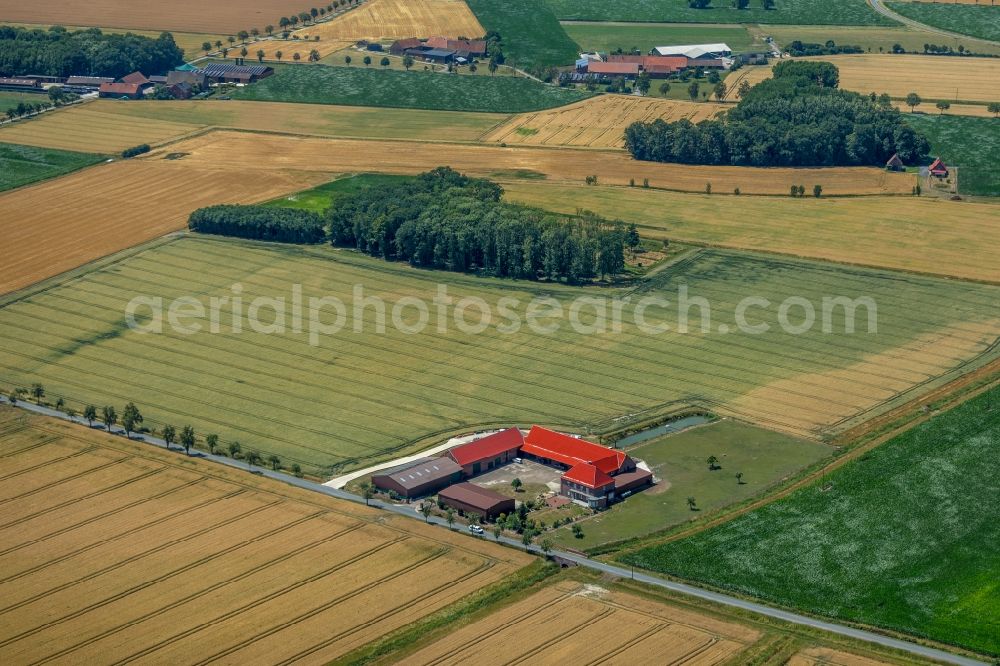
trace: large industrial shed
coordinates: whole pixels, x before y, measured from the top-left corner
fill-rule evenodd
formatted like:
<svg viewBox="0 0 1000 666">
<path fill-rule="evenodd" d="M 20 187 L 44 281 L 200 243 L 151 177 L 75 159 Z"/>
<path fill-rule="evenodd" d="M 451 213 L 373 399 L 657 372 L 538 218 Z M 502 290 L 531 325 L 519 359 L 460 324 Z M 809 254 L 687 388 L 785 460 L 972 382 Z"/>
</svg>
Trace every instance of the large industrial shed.
<svg viewBox="0 0 1000 666">
<path fill-rule="evenodd" d="M 466 482 L 453 485 L 440 491 L 438 495 L 439 500 L 445 505 L 453 508 L 465 514 L 477 514 L 486 519 L 493 519 L 502 513 L 509 514 L 515 510 L 515 501 L 496 492 L 470 483 Z"/>
<path fill-rule="evenodd" d="M 462 476 L 462 467 L 449 458 L 443 457 L 429 460 L 394 471 L 373 475 L 372 482 L 375 487 L 386 492 L 393 491 L 402 497 L 409 499 L 433 494 L 444 487 L 461 480 Z"/>
<path fill-rule="evenodd" d="M 461 466 L 466 477 L 477 475 L 500 466 L 514 459 L 523 443 L 523 436 L 518 428 L 511 428 L 454 448 L 448 451 L 448 456 Z"/>
</svg>

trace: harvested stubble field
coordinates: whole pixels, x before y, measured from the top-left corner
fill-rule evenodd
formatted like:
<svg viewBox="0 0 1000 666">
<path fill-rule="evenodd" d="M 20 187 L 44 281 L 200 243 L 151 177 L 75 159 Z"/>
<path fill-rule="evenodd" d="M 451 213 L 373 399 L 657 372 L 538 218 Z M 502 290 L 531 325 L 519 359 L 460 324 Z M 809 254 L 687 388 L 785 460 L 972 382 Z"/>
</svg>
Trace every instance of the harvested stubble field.
<svg viewBox="0 0 1000 666">
<path fill-rule="evenodd" d="M 267 103 L 232 100 L 163 101 L 144 103 L 99 100 L 44 115 L 36 120 L 18 123 L 0 130 L 0 141 L 18 141 L 24 144 L 66 149 L 84 149 L 107 154 L 141 143 L 156 145 L 209 127 L 325 136 L 406 139 L 429 141 L 474 141 L 511 117 L 505 114 L 389 109 L 347 106 L 321 106 L 306 104 Z"/>
<path fill-rule="evenodd" d="M 683 102 L 619 95 L 603 95 L 567 107 L 517 116 L 485 136 L 483 141 L 495 143 L 539 145 L 560 145 L 581 147 L 624 148 L 624 131 L 632 122 L 650 122 L 657 119 L 674 121 L 686 118 L 694 122 L 712 118 L 725 108 L 723 104 Z"/>
<path fill-rule="evenodd" d="M 0 501 L 0 658 L 5 663 L 32 663 L 42 660 L 82 663 L 140 661 L 162 663 L 222 660 L 237 663 L 324 663 L 439 609 L 531 562 L 528 555 L 336 500 L 92 430 L 2 407 L 0 411 L 0 458 L 5 463 Z"/>
<path fill-rule="evenodd" d="M 237 171 L 192 169 L 172 160 L 120 162 L 93 167 L 58 179 L 0 194 L 0 234 L 4 239 L 4 259 L 0 267 L 0 294 L 22 288 L 104 256 L 185 227 L 189 213 L 200 207 L 224 202 L 237 203 L 264 201 L 299 190 L 304 182 L 319 184 L 328 178 L 318 173 L 241 173 Z"/>
<path fill-rule="evenodd" d="M 995 249 L 1000 243 L 1000 226 L 995 221 L 1000 211 L 995 204 L 955 203 L 920 197 L 810 198 L 794 199 L 685 194 L 647 189 L 513 181 L 504 184 L 507 199 L 571 215 L 581 208 L 638 224 L 644 236 L 746 249 L 776 252 L 817 259 L 1000 283 L 1000 270 Z"/>
<path fill-rule="evenodd" d="M 711 303 L 711 333 L 702 333 L 697 307 L 690 317 L 698 333 L 678 333 L 675 307 L 648 313 L 653 322 L 667 321 L 672 331 L 655 335 L 636 326 L 634 303 L 624 306 L 622 332 L 581 332 L 562 319 L 553 335 L 524 326 L 513 334 L 499 330 L 498 298 L 511 296 L 523 324 L 526 304 L 535 296 L 553 296 L 566 306 L 575 298 L 626 295 L 618 290 L 495 280 L 457 274 L 432 273 L 328 248 L 281 247 L 204 238 L 186 238 L 163 243 L 87 274 L 14 301 L 0 310 L 0 384 L 25 387 L 36 381 L 73 404 L 121 404 L 131 399 L 143 408 L 149 425 L 192 423 L 200 433 L 213 432 L 325 475 L 397 456 L 433 434 L 498 423 L 546 423 L 581 432 L 619 416 L 687 401 L 805 436 L 842 430 L 996 357 L 998 288 L 773 258 L 707 250 L 693 253 L 629 294 L 662 296 L 676 303 L 680 285 Z M 289 298 L 294 284 L 301 284 L 303 297 L 332 295 L 349 305 L 345 329 L 310 342 L 308 331 L 296 332 L 289 321 L 283 335 L 229 327 L 187 335 L 165 326 L 162 334 L 148 336 L 128 328 L 123 315 L 131 298 L 193 296 L 209 307 L 209 296 L 228 296 L 238 282 L 247 305 L 258 296 Z M 412 335 L 390 325 L 378 333 L 373 306 L 354 316 L 354 284 L 387 302 L 387 314 L 404 295 L 431 300 L 444 282 L 453 298 L 480 297 L 492 306 L 492 326 L 474 336 L 450 326 L 444 334 L 435 326 Z M 767 297 L 774 305 L 793 295 L 809 299 L 819 312 L 823 296 L 871 297 L 878 305 L 878 334 L 869 334 L 867 312 L 859 310 L 859 335 L 844 334 L 843 309 L 832 312 L 830 333 L 786 334 L 777 323 L 777 306 L 747 315 L 772 327 L 765 335 L 735 333 L 735 304 L 748 295 Z M 407 307 L 397 315 L 412 325 L 417 313 Z M 591 308 L 579 313 L 584 325 L 594 322 Z M 734 333 L 713 333 L 721 323 Z M 221 322 L 232 320 L 222 303 Z"/>
<path fill-rule="evenodd" d="M 809 648 L 798 653 L 788 660 L 785 666 L 888 666 L 887 662 L 877 660 L 837 650 L 822 648 Z"/>
<path fill-rule="evenodd" d="M 499 665 L 542 658 L 548 663 L 646 663 L 715 665 L 733 659 L 761 637 L 756 630 L 677 607 L 654 602 L 635 595 L 577 583 L 561 582 L 456 630 L 442 638 L 405 656 L 404 663 L 416 665 L 465 664 Z"/>
<path fill-rule="evenodd" d="M 138 116 L 121 113 L 126 105 L 147 106 L 146 102 L 131 103 L 102 100 L 64 108 L 43 114 L 36 118 L 11 124 L 0 129 L 0 140 L 27 145 L 76 151 L 111 154 L 142 143 L 155 144 L 201 129 L 203 125 Z M 150 104 L 148 110 L 155 110 Z"/>
<path fill-rule="evenodd" d="M 207 4 L 199 0 L 172 0 L 168 2 L 145 2 L 137 3 L 133 0 L 93 0 L 86 2 L 59 0 L 0 0 L 0 22 L 31 23 L 55 25 L 77 25 L 129 29 L 231 34 L 254 27 L 262 28 L 268 24 L 277 25 L 279 17 L 302 11 L 303 7 L 288 0 L 224 0 Z"/>
<path fill-rule="evenodd" d="M 297 34 L 311 37 L 320 36 L 322 42 L 331 40 L 352 42 L 363 39 L 374 40 L 383 40 L 413 37 L 424 38 L 435 36 L 477 38 L 484 35 L 485 31 L 464 0 L 368 0 L 360 7 L 350 11 L 331 21 L 299 30 Z"/>
<path fill-rule="evenodd" d="M 353 45 L 353 41 L 330 39 L 321 39 L 317 42 L 311 38 L 307 41 L 303 32 L 302 39 L 264 39 L 247 44 L 248 53 L 247 58 L 257 63 L 258 51 L 263 51 L 266 64 L 281 63 L 294 63 L 296 52 L 300 57 L 300 63 L 306 66 L 311 51 L 316 50 L 322 58 Z M 237 43 L 237 48 L 229 50 L 229 60 L 217 58 L 220 62 L 235 62 L 236 58 L 240 57 L 240 47 Z M 362 55 L 356 59 L 360 61 Z M 281 57 L 277 57 L 280 51 Z"/>
<path fill-rule="evenodd" d="M 582 183 L 591 175 L 597 175 L 600 183 L 627 185 L 632 178 L 639 184 L 647 177 L 652 187 L 702 192 L 710 182 L 715 192 L 731 192 L 737 186 L 745 193 L 787 195 L 791 184 L 822 184 L 827 195 L 910 194 L 914 181 L 914 176 L 872 168 L 756 168 L 682 165 L 637 161 L 621 150 L 582 150 L 574 148 L 480 145 L 263 136 L 233 132 L 214 132 L 207 135 L 179 142 L 149 158 L 157 159 L 165 152 L 182 152 L 188 155 L 180 162 L 216 169 L 227 166 L 247 172 L 254 170 L 292 169 L 301 171 L 350 172 L 378 171 L 404 175 L 421 173 L 436 165 L 448 165 L 459 171 L 486 176 L 510 174 Z"/>
<path fill-rule="evenodd" d="M 925 100 L 967 101 L 988 103 L 996 100 L 997 90 L 988 83 L 1000 80 L 1000 58 L 970 58 L 912 55 L 874 54 L 850 55 L 819 56 L 802 59 L 830 62 L 836 65 L 840 71 L 840 88 L 866 94 L 873 92 L 878 94 L 887 93 L 894 98 L 903 99 L 911 92 L 916 92 Z M 747 68 L 746 80 L 752 85 L 770 77 L 770 67 Z M 734 79 L 733 90 L 740 84 Z"/>
<path fill-rule="evenodd" d="M 1000 469 L 996 452 L 1000 439 L 1000 387 L 995 386 L 943 414 L 938 414 L 787 497 L 688 538 L 641 549 L 622 558 L 632 564 L 729 589 L 808 612 L 898 631 L 992 655 L 1000 654 L 1000 591 L 997 587 L 1000 557 L 995 545 L 1000 537 L 1000 524 L 995 519 L 1000 508 L 995 482 Z"/>
</svg>

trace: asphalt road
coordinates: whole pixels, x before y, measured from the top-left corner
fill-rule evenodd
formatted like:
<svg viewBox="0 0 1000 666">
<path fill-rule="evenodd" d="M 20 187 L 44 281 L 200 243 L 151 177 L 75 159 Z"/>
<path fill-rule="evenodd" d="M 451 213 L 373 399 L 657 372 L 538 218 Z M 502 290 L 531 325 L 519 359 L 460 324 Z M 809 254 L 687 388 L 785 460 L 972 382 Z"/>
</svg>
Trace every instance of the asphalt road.
<svg viewBox="0 0 1000 666">
<path fill-rule="evenodd" d="M 594 560 L 570 552 L 554 550 L 549 554 L 582 566 L 623 578 L 629 578 L 674 592 L 724 605 L 749 611 L 795 624 L 823 630 L 831 633 L 904 651 L 921 657 L 959 666 L 991 666 L 987 663 L 922 645 L 860 629 L 775 608 L 759 603 L 707 590 L 688 584 L 671 581 L 642 572 Z M 296 487 L 362 505 L 366 500 L 354 494 L 262 467 L 249 468 L 245 463 L 226 457 L 197 451 L 191 457 L 197 457 L 278 481 Z M 416 520 L 424 520 L 415 504 L 405 505 L 386 504 L 372 499 L 370 506 L 395 513 Z M 71 418 L 61 412 L 19 400 L 18 406 L 33 412 L 78 423 L 86 427 L 88 423 L 79 417 Z M 163 440 L 143 434 L 134 439 L 162 448 L 166 447 Z M 501 536 L 500 542 L 516 548 L 524 548 L 520 540 Z M 431 516 L 426 522 L 448 528 L 445 519 Z M 544 554 L 536 544 L 527 549 L 538 555 Z M 183 448 L 172 445 L 170 449 L 183 455 Z M 116 426 L 112 432 L 124 436 L 122 429 Z M 477 537 L 466 532 L 470 538 L 487 538 L 492 539 L 492 535 Z M 0 403 L 7 402 L 6 398 L 0 397 Z"/>
<path fill-rule="evenodd" d="M 893 11 L 884 5 L 884 0 L 868 0 L 869 5 L 877 12 L 886 17 L 910 27 L 923 31 L 960 39 L 982 42 L 992 44 L 996 44 L 997 42 L 958 33 L 948 31 L 921 23 L 907 17 L 901 15 Z"/>
</svg>

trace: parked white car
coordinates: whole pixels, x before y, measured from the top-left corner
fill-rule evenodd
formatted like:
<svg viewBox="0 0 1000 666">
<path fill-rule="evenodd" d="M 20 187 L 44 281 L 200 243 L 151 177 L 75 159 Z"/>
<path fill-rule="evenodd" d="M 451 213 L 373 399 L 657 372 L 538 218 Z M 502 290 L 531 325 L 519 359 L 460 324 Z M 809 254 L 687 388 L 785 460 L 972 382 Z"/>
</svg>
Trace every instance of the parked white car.
<svg viewBox="0 0 1000 666">
<path fill-rule="evenodd" d="M 482 535 L 485 533 L 483 528 L 478 525 L 469 525 L 469 531 L 473 534 L 478 535 Z"/>
</svg>

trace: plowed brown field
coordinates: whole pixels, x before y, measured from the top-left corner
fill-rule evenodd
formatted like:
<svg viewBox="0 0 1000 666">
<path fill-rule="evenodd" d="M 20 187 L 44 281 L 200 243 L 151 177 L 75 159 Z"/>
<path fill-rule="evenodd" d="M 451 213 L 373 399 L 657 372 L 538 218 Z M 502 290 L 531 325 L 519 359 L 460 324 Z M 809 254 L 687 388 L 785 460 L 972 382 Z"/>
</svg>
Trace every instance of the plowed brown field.
<svg viewBox="0 0 1000 666">
<path fill-rule="evenodd" d="M 152 161 L 131 161 L 97 166 L 54 180 L 0 194 L 0 234 L 4 239 L 4 259 L 0 268 L 0 294 L 18 289 L 112 253 L 185 227 L 189 213 L 200 207 L 223 203 L 249 203 L 267 200 L 324 182 L 329 177 L 317 171 L 299 174 L 284 170 L 247 172 L 231 169 L 197 169 L 178 161 L 161 160 Z"/>
<path fill-rule="evenodd" d="M 57 660 L 69 663 L 106 663 L 139 660 L 150 663 L 191 663 L 208 661 L 322 664 L 447 605 L 531 562 L 528 555 L 367 509 L 87 429 L 1 407 L 0 412 L 0 456 L 5 461 L 0 501 L 0 654 L 4 664 Z"/>
<path fill-rule="evenodd" d="M 518 115 L 486 136 L 483 141 L 494 143 L 612 148 L 624 148 L 624 130 L 634 122 L 650 122 L 657 119 L 674 121 L 686 118 L 694 122 L 713 118 L 726 107 L 721 104 L 687 102 L 617 95 L 603 95 L 572 105 L 546 111 Z"/>
</svg>

